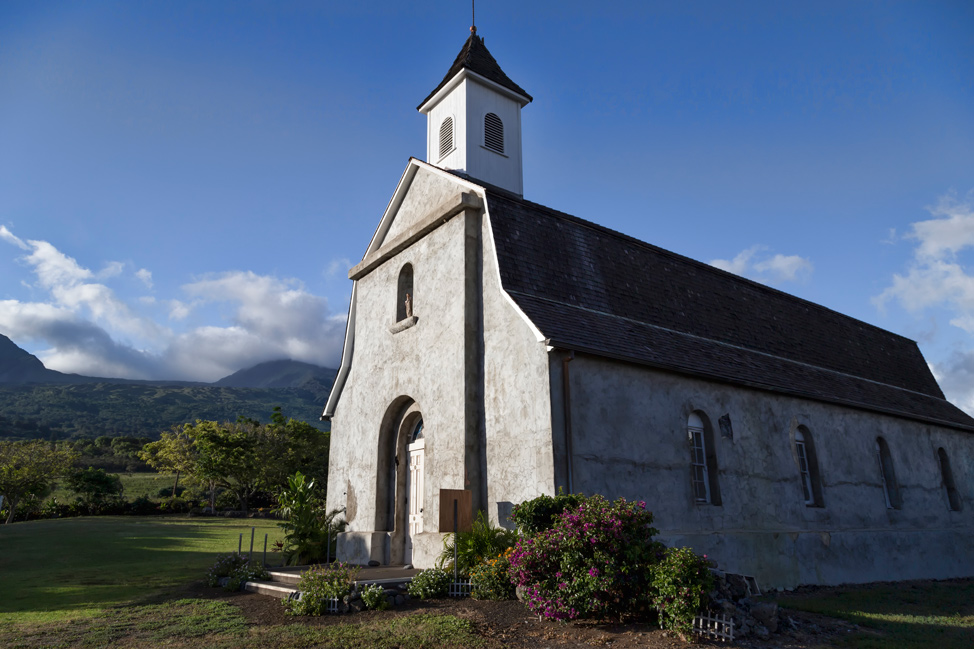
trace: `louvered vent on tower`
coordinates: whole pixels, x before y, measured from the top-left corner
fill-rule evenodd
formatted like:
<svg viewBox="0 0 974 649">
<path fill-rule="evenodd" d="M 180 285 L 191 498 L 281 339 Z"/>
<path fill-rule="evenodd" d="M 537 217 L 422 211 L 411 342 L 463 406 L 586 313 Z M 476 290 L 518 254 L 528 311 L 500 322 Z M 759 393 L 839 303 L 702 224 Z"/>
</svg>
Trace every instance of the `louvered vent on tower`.
<svg viewBox="0 0 974 649">
<path fill-rule="evenodd" d="M 452 117 L 446 117 L 443 121 L 440 127 L 439 140 L 439 157 L 442 158 L 454 149 L 454 123 Z"/>
<path fill-rule="evenodd" d="M 487 148 L 500 153 L 504 153 L 504 129 L 502 120 L 495 113 L 486 113 L 484 120 L 484 129 L 485 137 L 484 144 Z"/>
</svg>

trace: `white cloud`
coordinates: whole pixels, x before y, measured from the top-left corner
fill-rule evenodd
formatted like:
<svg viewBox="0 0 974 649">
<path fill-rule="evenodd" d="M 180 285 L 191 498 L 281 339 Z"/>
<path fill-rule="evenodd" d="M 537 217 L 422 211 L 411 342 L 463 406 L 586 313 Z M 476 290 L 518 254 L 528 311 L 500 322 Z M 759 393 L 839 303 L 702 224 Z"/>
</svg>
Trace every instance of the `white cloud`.
<svg viewBox="0 0 974 649">
<path fill-rule="evenodd" d="M 35 302 L 0 300 L 0 330 L 15 341 L 45 342 L 50 348 L 38 354 L 48 367 L 61 371 L 124 378 L 185 379 L 211 381 L 260 362 L 284 358 L 337 367 L 344 334 L 345 315 L 330 315 L 326 298 L 309 294 L 299 281 L 236 271 L 204 277 L 182 287 L 191 300 L 136 298 L 129 304 L 104 282 L 118 276 L 122 266 L 111 262 L 98 276 L 46 241 L 22 241 L 1 225 L 0 237 L 29 253 L 22 257 L 37 278 L 34 287 L 45 291 L 49 299 Z M 210 305 L 222 305 L 229 315 L 177 333 L 138 311 L 166 306 L 170 321 L 180 321 Z M 135 275 L 150 287 L 153 276 L 143 268 Z"/>
<path fill-rule="evenodd" d="M 325 273 L 326 277 L 333 277 L 340 274 L 341 276 L 346 277 L 353 264 L 348 258 L 342 258 L 340 259 L 336 259 L 331 261 Z"/>
<path fill-rule="evenodd" d="M 955 351 L 944 362 L 929 364 L 934 376 L 944 392 L 947 399 L 968 413 L 974 413 L 974 351 Z"/>
<path fill-rule="evenodd" d="M 967 248 L 974 247 L 974 203 L 969 195 L 967 201 L 960 201 L 949 195 L 940 200 L 937 206 L 927 209 L 934 218 L 913 223 L 908 238 L 918 242 L 906 272 L 894 274 L 891 285 L 872 300 L 879 309 L 885 309 L 889 302 L 895 301 L 909 311 L 915 313 L 928 308 L 945 306 L 953 313 L 951 324 L 974 334 L 974 278 L 958 255 Z"/>
<path fill-rule="evenodd" d="M 810 261 L 797 255 L 791 255 L 787 256 L 779 254 L 775 254 L 772 258 L 755 264 L 754 269 L 761 273 L 767 274 L 778 281 L 794 281 L 798 279 L 800 275 L 811 273 L 813 267 Z"/>
<path fill-rule="evenodd" d="M 24 250 L 28 250 L 30 248 L 23 241 L 14 235 L 4 226 L 0 225 L 0 238 Z"/>
<path fill-rule="evenodd" d="M 710 265 L 732 273 L 764 283 L 773 284 L 806 279 L 813 270 L 813 265 L 808 259 L 795 255 L 788 255 L 776 254 L 770 257 L 766 255 L 767 247 L 759 245 L 755 245 L 737 254 L 732 260 L 716 259 L 711 261 Z"/>
<path fill-rule="evenodd" d="M 144 283 L 147 288 L 151 289 L 153 288 L 152 273 L 148 270 L 143 268 L 136 271 L 136 277 Z"/>
<path fill-rule="evenodd" d="M 108 263 L 97 275 L 97 279 L 107 279 L 121 275 L 124 269 L 124 264 L 121 262 L 114 261 Z"/>
</svg>

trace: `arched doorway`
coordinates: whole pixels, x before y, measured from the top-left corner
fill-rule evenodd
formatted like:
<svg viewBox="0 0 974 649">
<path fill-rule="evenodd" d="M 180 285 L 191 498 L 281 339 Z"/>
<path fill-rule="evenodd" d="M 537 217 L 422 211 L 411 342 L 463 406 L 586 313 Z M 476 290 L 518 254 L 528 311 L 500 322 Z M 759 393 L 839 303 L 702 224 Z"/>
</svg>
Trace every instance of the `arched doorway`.
<svg viewBox="0 0 974 649">
<path fill-rule="evenodd" d="M 424 531 L 423 515 L 425 507 L 425 468 L 426 432 L 421 411 L 418 404 L 411 398 L 403 396 L 396 399 L 388 408 L 380 429 L 376 483 L 376 509 L 375 530 L 387 532 L 389 544 L 383 553 L 384 561 L 392 565 L 411 563 L 413 543 L 416 536 Z"/>
</svg>

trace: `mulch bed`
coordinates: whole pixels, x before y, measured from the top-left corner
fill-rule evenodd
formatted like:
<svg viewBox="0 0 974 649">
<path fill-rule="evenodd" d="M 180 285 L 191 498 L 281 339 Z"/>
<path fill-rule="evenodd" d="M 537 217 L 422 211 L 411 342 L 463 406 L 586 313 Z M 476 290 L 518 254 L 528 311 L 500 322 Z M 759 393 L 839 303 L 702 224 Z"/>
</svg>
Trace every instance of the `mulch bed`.
<svg viewBox="0 0 974 649">
<path fill-rule="evenodd" d="M 291 624 L 319 625 L 356 624 L 378 619 L 417 614 L 451 615 L 470 620 L 479 633 L 494 646 L 529 649 L 541 646 L 565 648 L 602 646 L 623 649 L 642 647 L 665 649 L 689 646 L 673 633 L 664 632 L 654 625 L 642 623 L 599 623 L 586 621 L 565 623 L 541 621 L 518 601 L 495 602 L 466 599 L 413 600 L 387 611 L 366 611 L 359 613 L 314 617 L 286 616 L 279 599 L 250 593 L 231 593 L 197 584 L 191 588 L 193 597 L 224 600 L 238 607 L 251 625 L 267 626 Z M 840 620 L 798 611 L 784 610 L 779 615 L 792 619 L 794 628 L 773 634 L 765 640 L 751 638 L 735 641 L 733 646 L 760 649 L 801 649 L 833 646 L 840 638 L 858 630 L 855 626 Z M 725 643 L 696 640 L 696 646 L 729 646 Z"/>
</svg>

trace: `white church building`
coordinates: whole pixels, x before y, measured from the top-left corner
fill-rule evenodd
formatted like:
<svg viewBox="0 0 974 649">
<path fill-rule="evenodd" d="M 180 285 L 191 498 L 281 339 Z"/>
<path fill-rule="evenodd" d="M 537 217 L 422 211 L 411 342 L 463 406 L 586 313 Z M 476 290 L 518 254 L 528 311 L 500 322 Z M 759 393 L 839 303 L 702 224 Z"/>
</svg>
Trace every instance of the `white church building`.
<svg viewBox="0 0 974 649">
<path fill-rule="evenodd" d="M 354 280 L 341 367 L 323 414 L 332 427 L 327 507 L 344 508 L 349 530 L 339 536 L 339 558 L 356 563 L 432 565 L 442 547 L 440 491 L 469 490 L 473 506 L 506 527 L 511 505 L 559 490 L 647 501 L 663 542 L 707 553 L 727 571 L 755 576 L 763 587 L 974 575 L 974 419 L 946 401 L 915 342 L 847 316 L 523 198 L 520 112 L 533 98 L 508 78 L 474 32 L 440 84 L 418 107 L 428 120 L 427 161 L 410 159 L 361 261 L 348 274 Z"/>
</svg>

